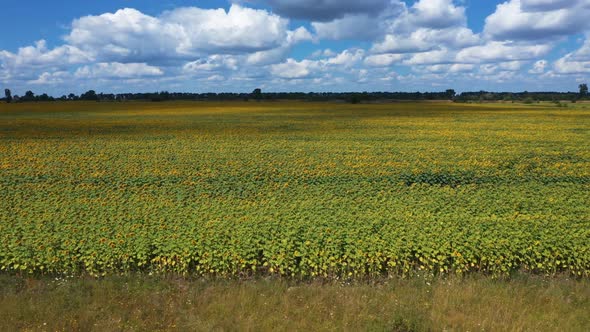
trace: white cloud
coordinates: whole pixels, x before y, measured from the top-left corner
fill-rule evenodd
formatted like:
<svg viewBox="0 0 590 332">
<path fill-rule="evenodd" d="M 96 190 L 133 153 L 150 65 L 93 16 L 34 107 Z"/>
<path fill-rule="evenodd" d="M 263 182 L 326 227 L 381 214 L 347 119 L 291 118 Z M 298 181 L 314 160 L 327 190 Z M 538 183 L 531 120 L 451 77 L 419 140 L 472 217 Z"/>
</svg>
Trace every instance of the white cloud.
<svg viewBox="0 0 590 332">
<path fill-rule="evenodd" d="M 92 65 L 82 67 L 75 71 L 75 76 L 78 78 L 102 78 L 109 79 L 128 78 L 163 76 L 164 72 L 160 68 L 148 65 L 144 63 L 118 63 L 114 62 L 112 63 L 99 63 Z"/>
<path fill-rule="evenodd" d="M 415 53 L 428 51 L 433 49 L 437 46 L 432 44 L 421 38 L 420 39 L 419 33 L 415 32 L 408 37 L 389 34 L 390 35 L 385 36 L 384 40 L 378 43 L 373 46 L 372 51 L 376 53 L 393 53 L 397 54 L 408 53 Z"/>
<path fill-rule="evenodd" d="M 325 50 L 320 49 L 313 52 L 311 56 L 312 58 L 316 58 L 324 56 L 325 57 L 332 57 L 336 55 L 336 53 L 330 49 L 323 49 Z"/>
<path fill-rule="evenodd" d="M 442 30 L 437 30 L 425 28 L 420 28 L 405 36 L 392 35 L 392 34 L 387 35 L 382 42 L 375 44 L 371 50 L 377 53 L 416 53 L 429 51 L 441 47 L 441 45 L 445 48 L 455 49 L 474 45 L 479 42 L 479 38 L 469 29 L 461 27 L 455 27 Z"/>
<path fill-rule="evenodd" d="M 365 51 L 361 49 L 347 49 L 338 54 L 334 54 L 329 49 L 322 52 L 325 55 L 331 55 L 331 57 L 315 60 L 304 59 L 300 61 L 290 58 L 283 63 L 275 64 L 270 66 L 270 72 L 273 76 L 285 79 L 301 79 L 314 77 L 327 70 L 331 73 L 342 71 L 350 73 L 350 69 L 360 64 L 365 57 Z"/>
<path fill-rule="evenodd" d="M 289 35 L 287 28 L 288 21 L 266 11 L 246 8 L 233 4 L 228 11 L 221 9 L 204 9 L 193 7 L 181 8 L 166 12 L 158 17 L 153 17 L 129 8 L 97 16 L 87 16 L 74 21 L 71 33 L 65 38 L 69 43 L 92 54 L 97 54 L 98 58 L 109 61 L 157 63 L 162 60 L 178 58 L 189 58 L 197 55 L 222 53 L 231 54 L 246 53 L 272 49 L 281 46 Z M 293 38 L 302 38 L 303 31 L 295 30 Z"/>
<path fill-rule="evenodd" d="M 224 81 L 227 79 L 223 76 L 219 75 L 212 75 L 207 78 L 207 81 L 219 82 Z"/>
<path fill-rule="evenodd" d="M 467 20 L 464 7 L 455 5 L 452 0 L 419 0 L 410 8 L 404 8 L 397 17 L 389 18 L 386 33 L 381 40 L 373 45 L 371 51 L 375 53 L 392 53 L 399 54 L 454 50 L 476 45 L 481 42 L 480 36 L 474 33 L 466 24 Z"/>
<path fill-rule="evenodd" d="M 387 67 L 403 59 L 403 55 L 397 54 L 379 54 L 375 55 L 371 55 L 366 57 L 364 61 L 366 65 L 374 67 Z"/>
<path fill-rule="evenodd" d="M 548 62 L 545 60 L 537 60 L 533 65 L 532 70 L 531 68 L 528 72 L 531 74 L 540 74 L 544 73 L 547 66 L 548 66 Z"/>
<path fill-rule="evenodd" d="M 456 58 L 457 62 L 466 63 L 480 63 L 501 62 L 516 61 L 533 60 L 547 54 L 552 49 L 551 45 L 547 44 L 528 45 L 524 44 L 517 44 L 506 42 L 493 41 L 483 45 L 466 48 L 457 53 Z"/>
<path fill-rule="evenodd" d="M 55 84 L 60 84 L 71 78 L 71 74 L 69 72 L 63 71 L 59 71 L 55 72 L 43 72 L 36 80 L 32 80 L 28 83 L 40 85 Z"/>
<path fill-rule="evenodd" d="M 472 72 L 475 66 L 471 64 L 454 64 L 450 66 L 449 71 L 450 72 L 454 73 L 465 72 Z"/>
<path fill-rule="evenodd" d="M 555 73 L 560 74 L 586 74 L 590 73 L 590 61 L 572 61 L 571 58 L 566 56 L 566 57 L 559 59 L 555 62 L 554 67 Z"/>
<path fill-rule="evenodd" d="M 187 63 L 183 67 L 183 72 L 188 73 L 195 73 L 229 69 L 230 70 L 236 70 L 238 65 L 238 61 L 235 57 L 228 55 L 211 55 L 211 56 Z"/>
<path fill-rule="evenodd" d="M 579 49 L 573 52 L 567 54 L 563 57 L 557 60 L 554 64 L 554 73 L 558 74 L 569 75 L 590 74 L 590 34 L 588 34 L 584 43 Z"/>
<path fill-rule="evenodd" d="M 480 72 L 486 75 L 490 75 L 494 74 L 496 75 L 503 72 L 518 72 L 525 62 L 520 61 L 507 61 L 505 62 L 495 62 L 483 64 L 479 66 Z"/>
<path fill-rule="evenodd" d="M 466 24 L 465 8 L 460 6 L 455 6 L 452 0 L 420 0 L 412 6 L 408 19 L 412 24 L 414 26 L 426 27 L 436 29 L 443 29 L 459 25 Z"/>
<path fill-rule="evenodd" d="M 590 17 L 590 2 L 571 0 L 566 1 L 528 0 L 510 0 L 497 6 L 496 11 L 486 19 L 484 31 L 486 35 L 497 40 L 533 40 L 554 38 L 579 33 L 590 27 L 588 17 Z"/>
<path fill-rule="evenodd" d="M 78 64 L 90 62 L 94 59 L 87 53 L 74 46 L 66 45 L 60 46 L 50 50 L 47 47 L 46 40 L 39 40 L 34 46 L 30 46 L 19 48 L 17 53 L 13 53 L 5 51 L 0 51 L 0 60 L 4 66 L 9 68 L 30 67 L 64 66 L 74 64 Z"/>
<path fill-rule="evenodd" d="M 523 61 L 508 61 L 506 62 L 501 62 L 497 65 L 503 70 L 512 71 L 516 71 L 520 70 L 524 63 Z"/>
<path fill-rule="evenodd" d="M 455 53 L 445 49 L 443 50 L 436 50 L 428 52 L 424 52 L 415 54 L 410 58 L 404 61 L 404 65 L 416 65 L 439 64 L 448 64 L 454 62 L 455 57 Z"/>
<path fill-rule="evenodd" d="M 319 64 L 315 61 L 307 60 L 297 61 L 293 59 L 287 59 L 287 61 L 283 63 L 273 65 L 270 67 L 270 71 L 273 76 L 286 79 L 296 79 L 307 78 L 312 74 L 313 70 L 318 68 Z"/>
<path fill-rule="evenodd" d="M 264 65 L 275 64 L 281 62 L 286 59 L 290 51 L 290 47 L 280 47 L 272 50 L 256 52 L 248 55 L 246 59 L 246 64 L 251 65 Z"/>
<path fill-rule="evenodd" d="M 346 67 L 349 67 L 357 63 L 363 59 L 365 53 L 364 50 L 358 49 L 353 50 L 346 50 L 335 56 L 326 60 L 326 63 L 330 65 L 338 65 Z"/>
<path fill-rule="evenodd" d="M 286 42 L 288 46 L 291 46 L 298 43 L 305 41 L 314 41 L 315 39 L 311 33 L 304 27 L 300 27 L 296 29 L 297 30 L 287 32 L 287 40 Z"/>
<path fill-rule="evenodd" d="M 44 41 L 16 50 L 0 51 L 0 82 L 15 89 L 32 85 L 43 85 L 48 89 L 63 87 L 68 90 L 87 88 L 124 89 L 162 88 L 202 89 L 239 91 L 256 85 L 269 90 L 370 89 L 383 90 L 385 84 L 399 79 L 403 86 L 387 86 L 387 89 L 421 89 L 448 85 L 451 81 L 470 90 L 481 81 L 509 83 L 514 85 L 535 75 L 568 79 L 567 75 L 575 75 L 575 79 L 582 80 L 590 73 L 590 41 L 586 41 L 578 50 L 561 50 L 562 59 L 552 60 L 550 50 L 578 32 L 590 33 L 590 2 L 583 0 L 505 0 L 487 20 L 484 32 L 478 35 L 468 27 L 464 0 L 416 0 L 411 2 L 398 0 L 270 0 L 273 10 L 255 9 L 244 7 L 250 1 L 237 0 L 228 10 L 191 7 L 173 9 L 157 15 L 147 15 L 136 9 L 124 9 L 111 13 L 82 17 L 74 21 L 63 45 L 49 46 Z M 288 17 L 303 17 L 310 21 L 302 23 L 289 21 Z M 411 72 L 404 76 L 391 71 L 392 67 L 404 67 L 401 72 Z M 356 41 L 343 43 L 324 43 L 326 39 Z M 338 48 L 337 52 L 327 49 L 327 45 Z M 306 43 L 304 48 L 296 49 L 299 43 Z M 308 58 L 301 58 L 301 54 L 310 54 Z M 341 45 L 350 47 L 342 52 Z"/>
</svg>

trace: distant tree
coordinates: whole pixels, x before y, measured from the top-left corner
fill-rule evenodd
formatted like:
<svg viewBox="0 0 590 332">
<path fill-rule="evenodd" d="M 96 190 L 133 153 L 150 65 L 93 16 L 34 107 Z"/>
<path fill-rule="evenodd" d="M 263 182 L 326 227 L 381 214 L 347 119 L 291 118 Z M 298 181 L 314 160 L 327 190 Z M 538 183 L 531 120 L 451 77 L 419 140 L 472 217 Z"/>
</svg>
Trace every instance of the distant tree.
<svg viewBox="0 0 590 332">
<path fill-rule="evenodd" d="M 82 100 L 92 101 L 96 101 L 98 100 L 98 96 L 94 90 L 89 90 L 81 95 L 80 98 Z"/>
<path fill-rule="evenodd" d="M 55 100 L 54 98 L 49 96 L 47 93 L 43 93 L 43 94 L 37 97 L 36 100 L 44 102 L 50 101 L 54 101 Z"/>
<path fill-rule="evenodd" d="M 445 91 L 445 95 L 446 95 L 448 99 L 453 99 L 456 95 L 456 91 L 453 89 L 449 89 Z"/>
<path fill-rule="evenodd" d="M 588 89 L 588 85 L 584 83 L 579 85 L 579 93 L 582 98 L 587 96 L 589 91 Z"/>
<path fill-rule="evenodd" d="M 77 100 L 78 98 L 74 93 L 70 93 L 68 96 L 68 100 Z"/>
<path fill-rule="evenodd" d="M 259 101 L 262 97 L 262 90 L 260 88 L 256 88 L 251 94 L 252 98 Z"/>
<path fill-rule="evenodd" d="M 5 89 L 5 97 L 6 103 L 11 103 L 12 101 L 12 97 L 11 90 L 9 89 Z"/>
<path fill-rule="evenodd" d="M 361 101 L 361 99 L 357 93 L 351 93 L 347 98 L 348 102 L 352 104 L 359 104 Z"/>
<path fill-rule="evenodd" d="M 34 101 L 35 99 L 35 94 L 31 91 L 30 90 L 25 93 L 25 95 L 20 99 L 27 102 Z"/>
</svg>

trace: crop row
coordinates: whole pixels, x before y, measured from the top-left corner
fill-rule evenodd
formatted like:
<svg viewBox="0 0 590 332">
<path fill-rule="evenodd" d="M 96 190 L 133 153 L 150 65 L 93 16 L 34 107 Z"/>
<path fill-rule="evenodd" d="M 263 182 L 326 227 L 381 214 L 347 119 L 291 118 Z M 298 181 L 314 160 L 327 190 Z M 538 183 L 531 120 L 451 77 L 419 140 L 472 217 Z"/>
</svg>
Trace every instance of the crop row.
<svg viewBox="0 0 590 332">
<path fill-rule="evenodd" d="M 214 276 L 244 276 L 257 274 L 299 277 L 369 277 L 389 275 L 407 275 L 419 271 L 463 274 L 474 270 L 494 275 L 505 275 L 518 270 L 547 274 L 566 272 L 579 276 L 590 276 L 590 229 L 587 222 L 563 224 L 556 220 L 536 220 L 524 217 L 508 222 L 492 218 L 475 222 L 453 220 L 416 223 L 396 220 L 354 223 L 303 221 L 293 224 L 273 220 L 249 222 L 222 220 L 199 223 L 180 222 L 163 218 L 160 223 L 147 225 L 138 220 L 129 220 L 123 223 L 113 222 L 69 224 L 41 221 L 21 224 L 2 229 L 0 252 L 0 268 L 5 271 L 25 271 L 31 273 L 88 273 L 96 275 L 129 271 L 172 272 Z"/>
</svg>

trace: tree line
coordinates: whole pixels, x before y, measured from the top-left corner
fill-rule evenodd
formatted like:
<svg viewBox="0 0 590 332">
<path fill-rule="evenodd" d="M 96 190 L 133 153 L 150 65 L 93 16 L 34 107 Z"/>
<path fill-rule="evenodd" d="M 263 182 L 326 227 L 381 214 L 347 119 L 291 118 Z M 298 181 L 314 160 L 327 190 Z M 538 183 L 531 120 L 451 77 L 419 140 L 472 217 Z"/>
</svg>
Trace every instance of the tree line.
<svg viewBox="0 0 590 332">
<path fill-rule="evenodd" d="M 258 88 L 251 93 L 182 93 L 165 91 L 150 93 L 125 93 L 117 94 L 101 93 L 91 90 L 79 95 L 72 93 L 57 98 L 45 94 L 37 95 L 31 91 L 27 91 L 23 96 L 13 95 L 9 89 L 5 89 L 5 97 L 0 100 L 7 102 L 40 102 L 63 101 L 102 101 L 106 102 L 141 101 L 159 102 L 177 100 L 214 101 L 247 101 L 251 100 L 260 101 L 288 100 L 323 101 L 339 101 L 353 103 L 388 101 L 418 101 L 441 100 L 452 100 L 456 102 L 495 102 L 499 101 L 518 102 L 552 101 L 557 102 L 566 100 L 574 102 L 588 98 L 588 84 L 579 84 L 579 92 L 491 92 L 485 91 L 456 93 L 452 88 L 439 92 L 335 92 L 308 93 L 296 92 L 263 92 Z"/>
</svg>

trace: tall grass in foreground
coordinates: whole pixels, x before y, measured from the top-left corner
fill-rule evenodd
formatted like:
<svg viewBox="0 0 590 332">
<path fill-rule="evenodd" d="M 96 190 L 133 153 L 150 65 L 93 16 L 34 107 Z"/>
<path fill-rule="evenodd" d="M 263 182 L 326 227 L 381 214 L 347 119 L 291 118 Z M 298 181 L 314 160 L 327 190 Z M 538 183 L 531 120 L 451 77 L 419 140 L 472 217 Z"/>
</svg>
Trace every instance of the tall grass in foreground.
<svg viewBox="0 0 590 332">
<path fill-rule="evenodd" d="M 35 279 L 0 276 L 0 331 L 113 331 L 126 330 L 149 331 L 172 330 L 209 331 L 322 331 L 326 330 L 355 331 L 587 331 L 590 326 L 590 285 L 587 281 L 573 281 L 566 278 L 546 279 L 527 276 L 501 281 L 478 276 L 461 279 L 454 278 L 430 280 L 415 278 L 409 280 L 395 279 L 376 284 L 312 283 L 295 283 L 279 280 L 217 281 L 193 280 L 132 275 L 127 277 L 109 277 L 105 279 Z"/>
</svg>

